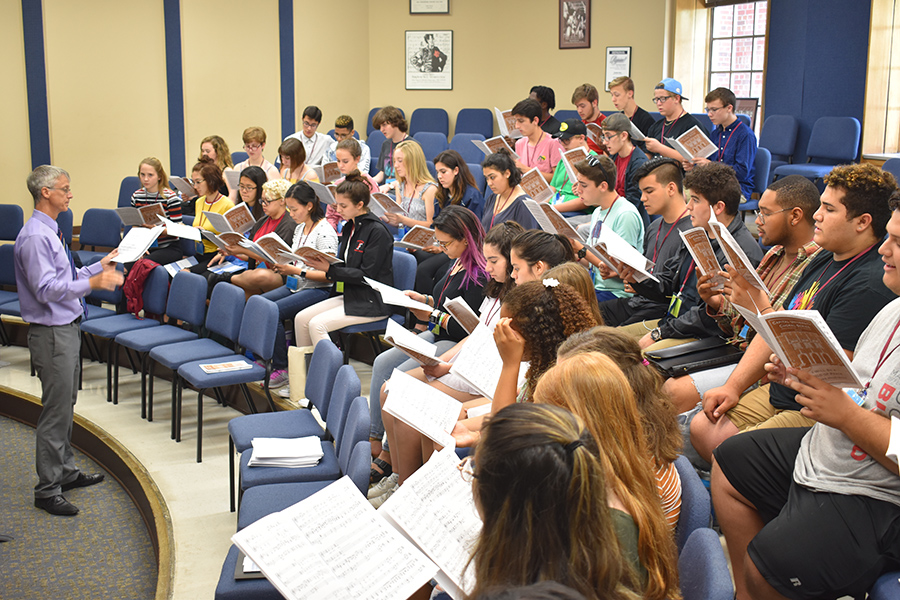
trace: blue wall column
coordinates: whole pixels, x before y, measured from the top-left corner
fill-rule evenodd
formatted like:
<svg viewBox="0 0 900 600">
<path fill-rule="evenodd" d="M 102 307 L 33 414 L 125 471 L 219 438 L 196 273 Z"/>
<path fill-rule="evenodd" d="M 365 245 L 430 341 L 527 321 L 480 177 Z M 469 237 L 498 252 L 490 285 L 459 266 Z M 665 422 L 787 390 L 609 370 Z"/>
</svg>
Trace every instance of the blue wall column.
<svg viewBox="0 0 900 600">
<path fill-rule="evenodd" d="M 31 0 L 22 0 L 23 29 L 29 130 L 32 168 L 51 162 L 45 55 L 43 27 L 42 2 Z"/>
<path fill-rule="evenodd" d="M 295 111 L 294 43 L 293 10 L 293 0 L 279 0 L 280 85 L 281 93 L 281 120 L 282 140 L 296 131 Z"/>
<path fill-rule="evenodd" d="M 164 0 L 164 19 L 168 118 L 170 169 L 170 174 L 179 175 L 185 175 L 186 166 L 183 76 L 180 7 L 180 0 Z"/>
</svg>

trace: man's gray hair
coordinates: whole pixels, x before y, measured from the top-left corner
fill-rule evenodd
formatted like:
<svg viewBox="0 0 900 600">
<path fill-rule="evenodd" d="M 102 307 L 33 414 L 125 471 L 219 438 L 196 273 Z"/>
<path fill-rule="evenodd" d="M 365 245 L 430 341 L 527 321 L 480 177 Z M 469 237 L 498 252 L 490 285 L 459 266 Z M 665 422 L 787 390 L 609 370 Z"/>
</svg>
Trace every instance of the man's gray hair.
<svg viewBox="0 0 900 600">
<path fill-rule="evenodd" d="M 52 188 L 61 175 L 71 180 L 68 172 L 61 168 L 50 165 L 41 165 L 35 169 L 28 177 L 26 183 L 36 205 L 41 196 L 41 189 L 45 187 Z"/>
</svg>

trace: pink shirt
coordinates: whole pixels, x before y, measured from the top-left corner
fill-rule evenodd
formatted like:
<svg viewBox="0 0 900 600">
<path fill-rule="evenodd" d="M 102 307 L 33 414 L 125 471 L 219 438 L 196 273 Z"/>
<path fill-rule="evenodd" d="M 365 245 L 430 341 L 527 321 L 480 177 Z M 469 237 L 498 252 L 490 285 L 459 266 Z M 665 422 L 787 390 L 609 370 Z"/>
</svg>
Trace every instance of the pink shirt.
<svg viewBox="0 0 900 600">
<path fill-rule="evenodd" d="M 552 138 L 550 134 L 543 132 L 536 146 L 530 146 L 527 138 L 523 137 L 518 140 L 515 145 L 515 151 L 520 156 L 520 161 L 530 169 L 536 167 L 539 171 L 550 174 L 554 172 L 557 164 L 560 160 L 561 154 L 561 147 L 558 141 Z"/>
</svg>

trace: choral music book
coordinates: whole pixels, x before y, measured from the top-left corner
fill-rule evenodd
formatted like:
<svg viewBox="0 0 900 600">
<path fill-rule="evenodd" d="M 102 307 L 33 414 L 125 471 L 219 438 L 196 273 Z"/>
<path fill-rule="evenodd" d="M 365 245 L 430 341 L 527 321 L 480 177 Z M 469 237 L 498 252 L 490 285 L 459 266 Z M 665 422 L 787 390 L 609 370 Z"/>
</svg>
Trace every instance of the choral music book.
<svg viewBox="0 0 900 600">
<path fill-rule="evenodd" d="M 426 247 L 436 245 L 434 237 L 434 230 L 420 225 L 416 225 L 405 234 L 401 240 L 393 242 L 395 247 L 405 248 L 415 250 L 420 250 Z"/>
<path fill-rule="evenodd" d="M 453 298 L 449 298 L 444 301 L 444 306 L 452 317 L 459 323 L 468 334 L 471 334 L 481 321 L 478 316 L 466 302 L 462 296 L 458 296 Z"/>
<path fill-rule="evenodd" d="M 574 164 L 586 159 L 588 155 L 587 149 L 583 147 L 579 147 L 563 152 L 561 156 L 569 181 L 574 183 L 577 178 L 574 168 Z"/>
<path fill-rule="evenodd" d="M 400 350 L 408 356 L 423 366 L 434 366 L 440 364 L 440 360 L 437 356 L 437 347 L 432 343 L 428 342 L 400 325 L 392 319 L 388 319 L 384 336 L 384 340 Z"/>
<path fill-rule="evenodd" d="M 119 207 L 114 209 L 122 221 L 123 225 L 127 227 L 149 225 L 157 225 L 159 222 L 159 218 L 165 218 L 165 213 L 163 202 L 149 204 L 139 207 Z"/>
<path fill-rule="evenodd" d="M 408 597 L 435 576 L 439 568 L 375 510 L 348 477 L 344 476 L 317 493 L 282 511 L 268 515 L 234 534 L 231 539 L 257 566 L 282 595 L 289 600 L 325 600 L 347 598 L 362 600 L 385 600 Z"/>
<path fill-rule="evenodd" d="M 328 162 L 318 166 L 312 167 L 316 173 L 321 184 L 326 185 L 330 184 L 339 179 L 343 176 L 338 167 L 337 162 Z"/>
<path fill-rule="evenodd" d="M 249 207 L 246 203 L 241 202 L 222 214 L 216 212 L 204 211 L 202 213 L 219 234 L 233 232 L 242 234 L 252 228 L 256 221 L 254 219 Z"/>
<path fill-rule="evenodd" d="M 240 171 L 232 169 L 226 169 L 223 173 L 228 189 L 233 191 L 238 190 L 240 181 Z"/>
<path fill-rule="evenodd" d="M 714 289 L 721 288 L 724 283 L 724 278 L 718 274 L 722 269 L 717 259 L 706 231 L 701 227 L 696 227 L 683 231 L 678 232 L 694 261 L 697 268 L 701 275 L 713 275 L 711 280 Z"/>
<path fill-rule="evenodd" d="M 389 380 L 387 391 L 387 397 L 383 410 L 445 448 L 455 448 L 455 441 L 451 433 L 459 418 L 462 407 L 462 403 L 434 387 L 398 369 L 394 369 Z"/>
<path fill-rule="evenodd" d="M 618 272 L 622 262 L 635 270 L 634 277 L 636 281 L 641 282 L 648 279 L 658 282 L 659 280 L 651 272 L 655 265 L 640 252 L 612 230 L 612 227 L 601 227 L 597 243 L 594 248 L 600 253 L 601 259 Z"/>
<path fill-rule="evenodd" d="M 462 378 L 475 388 L 486 398 L 493 399 L 503 364 L 502 360 L 493 337 L 493 330 L 479 321 L 478 325 L 468 338 L 452 364 L 450 372 Z M 518 381 L 518 388 L 523 384 L 528 363 L 523 362 L 520 366 Z"/>
<path fill-rule="evenodd" d="M 183 199 L 187 200 L 196 197 L 197 194 L 190 181 L 182 177 L 171 177 L 169 180 L 170 188 L 182 195 Z"/>
<path fill-rule="evenodd" d="M 737 304 L 733 304 L 747 322 L 766 342 L 772 350 L 786 366 L 807 371 L 816 377 L 838 388 L 861 389 L 864 385 L 828 324 L 817 310 L 779 310 L 762 315 Z"/>
<path fill-rule="evenodd" d="M 548 183 L 540 171 L 536 168 L 532 168 L 523 175 L 519 184 L 528 196 L 534 201 L 538 203 L 545 203 L 551 199 L 555 194 L 554 190 Z"/>
<path fill-rule="evenodd" d="M 418 310 L 427 311 L 429 314 L 433 312 L 434 308 L 425 303 L 413 300 L 402 291 L 367 277 L 364 277 L 364 281 L 381 295 L 382 301 L 386 304 Z"/>
<path fill-rule="evenodd" d="M 386 194 L 379 192 L 371 194 L 370 199 L 369 207 L 374 215 L 380 218 L 384 218 L 389 213 L 408 216 L 407 211 L 390 197 Z"/>
<path fill-rule="evenodd" d="M 233 232 L 227 232 L 217 235 L 210 231 L 204 229 L 200 229 L 200 234 L 202 238 L 209 241 L 215 245 L 220 249 L 224 249 L 229 246 L 240 246 L 241 242 L 246 239 L 243 235 Z"/>
<path fill-rule="evenodd" d="M 284 264 L 291 261 L 291 258 L 284 258 L 284 254 L 291 255 L 291 249 L 281 238 L 277 233 L 273 232 L 260 237 L 257 241 L 245 239 L 240 242 L 241 246 L 251 251 L 260 256 L 267 262 L 271 264 Z"/>
<path fill-rule="evenodd" d="M 324 185 L 318 182 L 308 181 L 307 182 L 312 188 L 314 190 L 319 201 L 331 206 L 335 205 L 335 199 L 334 192 L 336 188 L 334 185 Z"/>
<path fill-rule="evenodd" d="M 516 128 L 515 119 L 510 110 L 502 111 L 495 107 L 494 110 L 498 125 L 498 129 L 502 137 L 508 137 L 514 140 L 522 137 L 521 132 Z"/>
<path fill-rule="evenodd" d="M 111 260 L 114 262 L 121 263 L 131 263 L 141 259 L 150 247 L 166 228 L 162 224 L 149 229 L 142 227 L 132 227 L 119 244 L 118 248 L 119 254 Z"/>
<path fill-rule="evenodd" d="M 503 136 L 497 136 L 484 141 L 478 140 L 471 140 L 473 144 L 481 150 L 486 157 L 491 154 L 497 153 L 500 149 L 504 149 L 512 156 L 514 160 L 519 160 L 519 157 Z"/>
<path fill-rule="evenodd" d="M 718 150 L 718 146 L 714 145 L 697 124 L 677 138 L 665 138 L 672 148 L 679 152 L 686 160 L 690 161 L 695 158 L 706 158 Z"/>
<path fill-rule="evenodd" d="M 768 295 L 771 295 L 769 291 L 753 266 L 749 259 L 735 239 L 730 233 L 725 226 L 717 221 L 710 221 L 711 228 L 730 264 L 746 279 L 749 284 L 763 291 Z"/>
<path fill-rule="evenodd" d="M 317 258 L 326 261 L 330 264 L 336 264 L 345 262 L 335 256 L 324 253 L 314 248 L 306 246 L 302 246 L 291 252 L 280 252 L 280 258 L 284 259 L 282 263 L 293 261 L 299 261 L 306 264 L 306 259 L 311 258 Z"/>
</svg>

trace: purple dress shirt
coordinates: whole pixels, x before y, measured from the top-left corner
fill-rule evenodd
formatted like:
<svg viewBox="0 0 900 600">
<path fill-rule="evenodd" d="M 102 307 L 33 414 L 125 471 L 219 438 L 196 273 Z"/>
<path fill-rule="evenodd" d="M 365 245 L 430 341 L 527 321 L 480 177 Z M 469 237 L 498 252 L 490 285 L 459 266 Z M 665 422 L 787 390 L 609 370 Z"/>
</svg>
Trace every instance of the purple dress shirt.
<svg viewBox="0 0 900 600">
<path fill-rule="evenodd" d="M 14 254 L 15 258 L 15 272 L 22 319 L 27 322 L 48 326 L 67 325 L 83 315 L 80 299 L 91 292 L 88 278 L 103 271 L 100 262 L 77 270 L 76 277 L 72 277 L 72 267 L 65 248 L 59 237 L 58 223 L 45 213 L 35 210 L 16 238 Z"/>
</svg>

